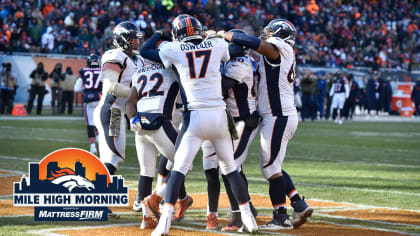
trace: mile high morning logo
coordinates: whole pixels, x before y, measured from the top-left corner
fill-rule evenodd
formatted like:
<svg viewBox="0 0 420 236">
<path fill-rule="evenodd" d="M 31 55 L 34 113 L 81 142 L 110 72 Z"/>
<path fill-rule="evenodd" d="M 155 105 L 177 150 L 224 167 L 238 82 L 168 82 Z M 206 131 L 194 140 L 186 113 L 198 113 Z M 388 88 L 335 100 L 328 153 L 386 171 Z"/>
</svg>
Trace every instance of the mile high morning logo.
<svg viewBox="0 0 420 236">
<path fill-rule="evenodd" d="M 34 217 L 36 221 L 107 221 L 108 206 L 128 206 L 128 188 L 124 186 L 124 179 L 120 176 L 111 176 L 106 168 L 95 155 L 83 150 L 72 148 L 68 148 L 58 150 L 49 154 L 38 163 L 29 163 L 29 177 L 23 176 L 20 182 L 14 182 L 14 193 L 13 198 L 14 206 L 35 206 Z"/>
</svg>

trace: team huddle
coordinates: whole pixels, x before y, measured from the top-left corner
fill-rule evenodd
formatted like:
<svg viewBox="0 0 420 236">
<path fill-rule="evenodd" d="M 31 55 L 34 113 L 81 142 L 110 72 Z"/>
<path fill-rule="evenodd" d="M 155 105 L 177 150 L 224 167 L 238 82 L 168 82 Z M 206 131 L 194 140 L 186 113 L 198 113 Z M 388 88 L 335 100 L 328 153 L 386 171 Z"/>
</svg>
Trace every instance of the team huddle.
<svg viewBox="0 0 420 236">
<path fill-rule="evenodd" d="M 143 35 L 133 22 L 122 22 L 115 27 L 113 33 L 115 49 L 108 50 L 103 56 L 100 65 L 97 58 L 88 58 L 88 68 L 81 70 L 79 83 L 84 87 L 89 140 L 91 144 L 91 152 L 95 152 L 95 125 L 98 132 L 99 156 L 112 175 L 125 158 L 126 116 L 130 122 L 130 129 L 135 132 L 135 143 L 140 168 L 138 189 L 133 209 L 142 212 L 141 229 L 154 229 L 151 235 L 168 235 L 172 221 L 181 221 L 187 209 L 193 204 L 193 200 L 186 192 L 184 181 L 200 148 L 203 153 L 203 163 L 208 187 L 207 229 L 218 229 L 218 203 L 220 191 L 219 173 L 221 173 L 230 202 L 231 222 L 223 227 L 221 231 L 255 232 L 259 230 L 275 230 L 296 228 L 304 224 L 314 211 L 299 195 L 289 175 L 282 168 L 288 142 L 293 137 L 298 125 L 298 117 L 294 102 L 295 55 L 293 49 L 297 29 L 289 21 L 281 19 L 271 21 L 264 29 L 262 35 L 258 38 L 236 29 L 228 32 L 203 31 L 200 21 L 183 13 L 172 21 L 172 35 L 158 30 L 143 46 Z M 257 212 L 250 200 L 247 181 L 243 164 L 248 154 L 248 150 L 258 133 L 260 137 L 259 156 L 261 173 L 269 183 L 269 194 L 274 211 L 272 220 L 267 224 L 258 226 L 255 219 Z M 287 214 L 286 203 L 286 194 L 294 210 L 292 221 Z M 159 155 L 157 187 L 152 191 L 152 184 Z M 165 203 L 160 207 L 162 199 Z"/>
</svg>

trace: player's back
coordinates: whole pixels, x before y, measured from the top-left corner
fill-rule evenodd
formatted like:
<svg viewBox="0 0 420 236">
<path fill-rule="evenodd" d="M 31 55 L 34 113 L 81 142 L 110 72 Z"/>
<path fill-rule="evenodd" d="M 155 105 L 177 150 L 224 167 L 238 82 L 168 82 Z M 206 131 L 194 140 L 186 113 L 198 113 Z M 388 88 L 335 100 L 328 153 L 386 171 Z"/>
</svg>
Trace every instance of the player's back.
<svg viewBox="0 0 420 236">
<path fill-rule="evenodd" d="M 83 90 L 83 101 L 87 103 L 89 102 L 98 101 L 100 98 L 100 96 L 102 88 L 102 82 L 100 78 L 101 68 L 99 67 L 94 67 L 92 68 L 88 67 L 84 67 L 86 68 L 82 68 L 79 72 L 79 76 L 82 80 Z"/>
<path fill-rule="evenodd" d="M 270 37 L 267 41 L 273 44 L 279 51 L 280 57 L 278 62 L 271 62 L 265 57 L 261 55 L 259 69 L 260 78 L 258 86 L 258 110 L 261 116 L 286 116 L 298 113 L 297 112 L 294 103 L 294 91 L 293 85 L 295 78 L 295 57 L 293 48 L 282 39 L 277 37 Z"/>
<path fill-rule="evenodd" d="M 177 96 L 179 91 L 179 87 L 176 81 L 176 75 L 172 69 L 165 69 L 163 65 L 158 63 L 152 63 L 141 68 L 133 75 L 132 82 L 132 86 L 136 87 L 136 90 L 139 97 L 137 104 L 137 112 L 160 113 L 164 114 L 168 117 L 171 118 Z"/>
<path fill-rule="evenodd" d="M 221 109 L 225 109 L 226 106 L 222 98 L 221 80 L 220 65 L 221 61 L 225 61 L 229 60 L 228 43 L 222 39 L 216 38 L 203 40 L 199 43 L 187 42 L 180 42 L 178 41 L 165 44 L 160 50 L 160 58 L 167 69 L 170 65 L 174 65 L 176 70 L 180 77 L 181 93 L 185 107 L 190 110 Z"/>
<path fill-rule="evenodd" d="M 256 96 L 254 75 L 253 66 L 253 62 L 247 57 L 237 57 L 228 61 L 224 67 L 224 71 L 223 74 L 227 77 L 238 81 L 238 84 L 232 88 L 228 90 L 228 96 L 225 100 L 227 108 L 233 117 L 240 117 L 245 118 L 247 117 L 256 110 Z"/>
</svg>

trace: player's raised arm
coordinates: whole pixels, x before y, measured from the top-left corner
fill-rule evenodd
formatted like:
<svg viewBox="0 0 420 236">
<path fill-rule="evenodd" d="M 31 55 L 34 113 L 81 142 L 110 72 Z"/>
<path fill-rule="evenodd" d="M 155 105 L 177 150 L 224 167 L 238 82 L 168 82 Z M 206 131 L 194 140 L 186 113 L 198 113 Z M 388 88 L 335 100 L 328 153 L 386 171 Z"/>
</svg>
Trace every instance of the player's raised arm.
<svg viewBox="0 0 420 236">
<path fill-rule="evenodd" d="M 263 37 L 264 39 L 260 39 L 256 37 L 236 32 L 226 32 L 220 31 L 215 34 L 219 37 L 222 37 L 227 40 L 247 47 L 256 51 L 262 54 L 268 58 L 273 60 L 278 58 L 280 54 L 279 50 L 285 49 L 289 45 L 293 47 L 294 43 L 295 43 L 296 31 L 295 27 L 289 21 L 282 19 L 277 19 L 272 21 L 264 28 Z"/>
<path fill-rule="evenodd" d="M 246 46 L 246 47 L 257 51 L 258 52 L 271 59 L 277 59 L 279 56 L 279 52 L 276 47 L 272 44 L 266 41 L 253 36 L 241 33 L 235 32 L 218 32 L 218 35 L 229 41 L 233 42 L 240 45 Z"/>
<path fill-rule="evenodd" d="M 151 60 L 155 62 L 163 64 L 162 63 L 162 61 L 159 55 L 159 49 L 156 49 L 159 42 L 163 34 L 161 31 L 156 31 L 151 38 L 147 41 L 146 42 L 140 52 L 140 55 L 144 58 Z"/>
</svg>

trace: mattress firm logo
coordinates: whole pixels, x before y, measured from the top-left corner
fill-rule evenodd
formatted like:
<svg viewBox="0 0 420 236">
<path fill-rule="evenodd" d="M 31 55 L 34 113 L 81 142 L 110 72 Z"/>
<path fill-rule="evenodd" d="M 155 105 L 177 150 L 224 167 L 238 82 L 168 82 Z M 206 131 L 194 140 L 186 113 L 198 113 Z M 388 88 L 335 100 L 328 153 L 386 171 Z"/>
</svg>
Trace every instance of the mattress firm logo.
<svg viewBox="0 0 420 236">
<path fill-rule="evenodd" d="M 124 179 L 120 176 L 111 176 L 107 169 L 97 157 L 90 153 L 84 150 L 72 148 L 68 148 L 58 150 L 49 154 L 38 163 L 29 163 L 29 177 L 22 176 L 21 181 L 14 183 L 14 189 L 13 200 L 14 206 L 35 206 L 34 217 L 36 221 L 107 221 L 108 206 L 119 207 L 128 206 L 128 188 L 124 186 Z"/>
</svg>

